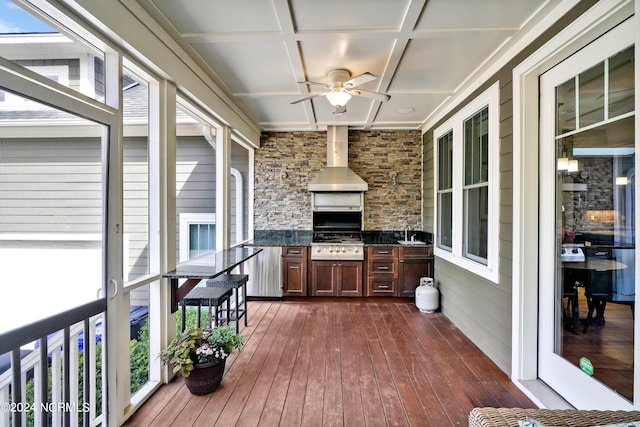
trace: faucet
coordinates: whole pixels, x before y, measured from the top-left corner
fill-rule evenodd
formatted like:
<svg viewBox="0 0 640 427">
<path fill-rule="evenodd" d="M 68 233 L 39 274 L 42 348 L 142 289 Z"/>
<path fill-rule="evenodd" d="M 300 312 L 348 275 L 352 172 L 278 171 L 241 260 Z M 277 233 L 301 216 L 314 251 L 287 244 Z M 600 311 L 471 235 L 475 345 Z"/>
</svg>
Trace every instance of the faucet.
<svg viewBox="0 0 640 427">
<path fill-rule="evenodd" d="M 408 232 L 411 231 L 411 226 L 409 225 L 408 224 L 405 228 L 404 232 L 405 236 L 404 237 L 404 241 L 409 241 Z"/>
<path fill-rule="evenodd" d="M 411 240 L 413 243 L 415 240 L 416 234 L 412 234 L 411 237 L 410 241 Z"/>
</svg>

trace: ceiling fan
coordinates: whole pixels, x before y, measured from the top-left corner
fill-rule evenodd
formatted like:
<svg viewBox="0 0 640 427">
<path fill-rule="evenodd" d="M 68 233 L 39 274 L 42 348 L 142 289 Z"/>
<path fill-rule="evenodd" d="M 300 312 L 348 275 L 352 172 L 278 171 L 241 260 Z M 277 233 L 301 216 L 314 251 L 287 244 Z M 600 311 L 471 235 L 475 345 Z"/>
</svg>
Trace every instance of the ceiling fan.
<svg viewBox="0 0 640 427">
<path fill-rule="evenodd" d="M 309 81 L 302 81 L 297 83 L 311 85 L 319 85 L 325 87 L 328 91 L 323 93 L 310 95 L 306 97 L 291 102 L 291 104 L 296 104 L 309 99 L 319 96 L 325 96 L 330 103 L 337 108 L 333 114 L 341 114 L 346 112 L 346 105 L 352 96 L 360 96 L 373 99 L 384 102 L 389 100 L 390 96 L 386 94 L 377 92 L 358 89 L 355 87 L 374 80 L 378 77 L 368 72 L 359 75 L 352 78 L 349 70 L 339 68 L 328 71 L 328 83 L 324 83 Z"/>
</svg>

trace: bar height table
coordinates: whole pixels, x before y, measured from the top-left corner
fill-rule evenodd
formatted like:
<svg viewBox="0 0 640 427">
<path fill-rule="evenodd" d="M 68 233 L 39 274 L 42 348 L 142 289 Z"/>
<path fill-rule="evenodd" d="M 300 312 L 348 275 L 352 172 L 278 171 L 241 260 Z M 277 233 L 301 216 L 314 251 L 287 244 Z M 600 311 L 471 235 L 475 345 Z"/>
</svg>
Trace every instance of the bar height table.
<svg viewBox="0 0 640 427">
<path fill-rule="evenodd" d="M 201 280 L 211 279 L 229 272 L 233 269 L 259 253 L 264 249 L 256 247 L 243 247 L 211 252 L 205 254 L 178 264 L 175 269 L 163 274 L 162 277 L 169 279 L 171 290 L 171 313 L 177 312 L 179 303 Z M 179 283 L 180 279 L 187 279 L 180 285 Z"/>
</svg>

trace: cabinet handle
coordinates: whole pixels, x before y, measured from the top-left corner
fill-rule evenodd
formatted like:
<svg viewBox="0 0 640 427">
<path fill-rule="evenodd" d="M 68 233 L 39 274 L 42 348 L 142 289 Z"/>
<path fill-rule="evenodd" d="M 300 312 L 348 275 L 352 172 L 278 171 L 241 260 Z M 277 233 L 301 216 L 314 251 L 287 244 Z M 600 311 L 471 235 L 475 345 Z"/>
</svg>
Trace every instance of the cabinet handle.
<svg viewBox="0 0 640 427">
<path fill-rule="evenodd" d="M 379 285 L 378 288 L 381 289 L 388 289 L 389 287 L 389 285 Z"/>
<path fill-rule="evenodd" d="M 298 266 L 289 266 L 289 269 L 300 269 L 300 267 Z"/>
<path fill-rule="evenodd" d="M 378 269 L 381 270 L 389 270 L 389 267 L 387 266 L 379 266 Z"/>
<path fill-rule="evenodd" d="M 388 251 L 378 251 L 378 254 L 390 254 L 390 252 Z"/>
<path fill-rule="evenodd" d="M 300 254 L 300 251 L 296 251 L 290 250 L 289 253 L 294 254 Z"/>
</svg>

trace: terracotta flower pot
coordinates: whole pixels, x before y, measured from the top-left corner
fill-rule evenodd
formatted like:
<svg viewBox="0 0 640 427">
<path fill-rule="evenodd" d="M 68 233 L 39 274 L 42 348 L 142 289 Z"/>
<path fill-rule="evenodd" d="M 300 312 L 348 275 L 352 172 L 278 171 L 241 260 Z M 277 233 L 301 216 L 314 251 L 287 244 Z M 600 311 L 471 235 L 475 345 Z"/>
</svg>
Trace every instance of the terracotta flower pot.
<svg viewBox="0 0 640 427">
<path fill-rule="evenodd" d="M 194 369 L 188 377 L 184 377 L 186 386 L 193 395 L 205 395 L 214 392 L 220 384 L 224 373 L 226 359 L 221 362 L 212 362 L 204 364 L 196 364 Z"/>
</svg>

